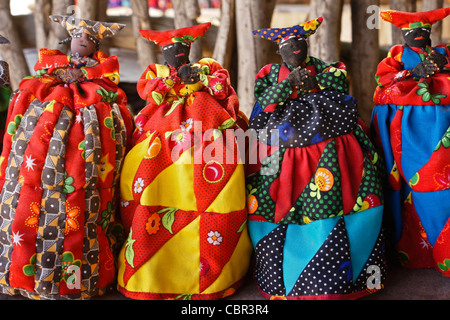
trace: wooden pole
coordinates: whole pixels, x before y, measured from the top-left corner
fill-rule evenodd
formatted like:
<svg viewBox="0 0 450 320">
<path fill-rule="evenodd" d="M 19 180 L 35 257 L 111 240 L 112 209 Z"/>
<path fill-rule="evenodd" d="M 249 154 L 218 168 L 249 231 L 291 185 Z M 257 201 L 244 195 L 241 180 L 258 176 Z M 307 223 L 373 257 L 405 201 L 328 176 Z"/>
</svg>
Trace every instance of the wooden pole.
<svg viewBox="0 0 450 320">
<path fill-rule="evenodd" d="M 197 19 L 200 15 L 200 10 L 199 5 L 197 0 L 172 0 L 174 10 L 175 14 L 174 21 L 175 28 L 181 28 L 190 27 L 197 24 Z M 191 62 L 199 61 L 203 57 L 201 39 L 192 44 L 190 58 Z"/>
<path fill-rule="evenodd" d="M 352 22 L 352 46 L 351 69 L 351 75 L 353 87 L 353 95 L 358 101 L 359 112 L 363 120 L 369 125 L 373 108 L 373 95 L 376 87 L 375 76 L 380 59 L 379 44 L 379 32 L 377 28 L 369 29 L 367 23 L 369 16 L 367 12 L 367 8 L 372 5 L 379 5 L 380 0 L 351 0 Z"/>
<path fill-rule="evenodd" d="M 235 0 L 222 0 L 221 5 L 221 19 L 219 28 L 214 49 L 213 58 L 219 62 L 224 68 L 229 70 L 231 66 L 231 62 L 234 42 L 235 38 Z"/>
<path fill-rule="evenodd" d="M 152 29 L 150 20 L 148 2 L 147 0 L 131 0 L 131 5 L 133 13 L 132 20 L 133 32 L 136 42 L 139 63 L 142 69 L 145 70 L 149 64 L 156 62 L 156 58 L 154 52 L 154 47 L 151 42 L 147 40 L 140 35 L 139 30 L 148 30 Z"/>
<path fill-rule="evenodd" d="M 42 48 L 47 48 L 48 45 L 47 40 L 48 34 L 51 27 L 49 17 L 51 14 L 52 0 L 35 0 L 34 16 L 36 40 L 36 47 L 38 50 Z"/>
<path fill-rule="evenodd" d="M 16 90 L 23 78 L 30 75 L 30 71 L 25 57 L 23 51 L 19 36 L 14 26 L 10 9 L 10 0 L 0 0 L 0 34 L 7 38 L 11 43 L 8 45 L 0 45 L 0 52 L 2 59 L 8 63 L 11 71 L 10 77 L 12 90 Z"/>
<path fill-rule="evenodd" d="M 395 10 L 409 12 L 415 12 L 417 9 L 416 0 L 391 0 L 390 2 L 390 6 L 392 10 Z M 393 25 L 392 26 L 392 44 L 394 45 L 399 44 L 403 44 L 404 40 L 400 29 Z M 428 0 L 423 1 L 426 2 L 430 0 Z"/>
<path fill-rule="evenodd" d="M 438 21 L 440 22 L 435 23 L 432 28 L 431 39 L 433 47 L 442 43 L 442 21 Z M 428 11 L 437 9 L 445 7 L 444 6 L 444 0 L 425 0 L 427 1 L 423 1 L 422 11 Z"/>
<path fill-rule="evenodd" d="M 343 6 L 343 0 L 311 0 L 310 5 L 310 19 L 318 18 L 318 17 L 323 16 L 324 20 L 318 31 L 313 36 L 309 38 L 310 48 L 309 46 L 310 55 L 320 59 L 326 62 L 340 61 L 340 50 L 341 44 L 340 40 L 341 34 L 341 26 Z"/>
<path fill-rule="evenodd" d="M 47 45 L 48 48 L 61 50 L 63 52 L 67 53 L 69 50 L 69 44 L 62 45 L 57 43 L 69 37 L 67 30 L 62 27 L 59 23 L 51 22 L 50 27 L 50 31 L 48 36 Z M 57 15 L 72 15 L 69 9 L 74 8 L 75 0 L 52 0 L 52 14 Z"/>
<path fill-rule="evenodd" d="M 267 64 L 270 56 L 269 51 L 273 49 L 269 41 L 257 38 L 253 35 L 252 31 L 257 29 L 270 27 L 276 1 L 272 0 L 238 0 L 236 3 L 236 25 L 238 52 L 238 94 L 240 101 L 241 110 L 248 115 L 250 114 L 255 102 L 254 89 L 255 76 L 264 65 Z"/>
</svg>

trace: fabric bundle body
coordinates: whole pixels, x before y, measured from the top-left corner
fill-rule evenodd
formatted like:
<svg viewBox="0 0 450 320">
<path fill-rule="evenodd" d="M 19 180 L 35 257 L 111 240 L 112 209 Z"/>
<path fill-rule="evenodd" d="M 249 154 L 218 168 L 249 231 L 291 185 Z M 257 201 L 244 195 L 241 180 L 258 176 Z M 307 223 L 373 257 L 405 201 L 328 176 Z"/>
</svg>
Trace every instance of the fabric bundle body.
<svg viewBox="0 0 450 320">
<path fill-rule="evenodd" d="M 383 152 L 386 163 L 388 185 L 386 189 L 386 202 L 387 212 L 394 225 L 392 238 L 401 263 L 408 268 L 427 268 L 434 267 L 446 276 L 450 276 L 450 230 L 450 203 L 448 199 L 450 195 L 450 73 L 449 46 L 444 45 L 416 47 L 408 44 L 391 47 L 388 57 L 379 64 L 376 77 L 378 84 L 374 97 L 375 106 L 372 118 L 372 129 L 377 138 L 377 144 Z M 438 21 L 450 13 L 450 8 L 430 12 L 425 17 L 420 13 L 414 14 L 389 11 L 381 14 L 383 18 L 403 28 L 407 40 L 407 32 L 423 28 L 426 21 L 425 28 L 431 30 L 432 18 L 439 16 Z M 422 66 L 427 65 L 430 60 L 440 67 L 429 75 L 418 74 Z M 398 19 L 408 17 L 406 26 L 398 24 Z"/>
<path fill-rule="evenodd" d="M 75 58 L 56 50 L 40 49 L 39 60 L 35 67 L 37 76 L 25 78 L 11 101 L 7 131 L 0 160 L 1 213 L 0 218 L 0 291 L 7 294 L 20 294 L 33 299 L 88 299 L 104 292 L 114 284 L 116 272 L 114 255 L 124 237 L 123 228 L 115 219 L 118 180 L 126 150 L 127 141 L 131 141 L 132 119 L 126 105 L 126 95 L 118 88 L 119 72 L 117 57 L 109 57 L 98 50 L 83 66 L 70 61 Z M 60 75 L 80 67 L 84 75 L 83 80 L 72 82 L 62 81 Z"/>
<path fill-rule="evenodd" d="M 119 291 L 128 297 L 135 299 L 219 299 L 234 293 L 241 284 L 250 264 L 251 246 L 247 228 L 247 212 L 245 200 L 245 173 L 234 130 L 247 128 L 249 122 L 239 110 L 239 101 L 230 83 L 228 72 L 218 63 L 211 59 L 203 59 L 192 65 L 201 70 L 200 81 L 189 84 L 181 80 L 179 68 L 168 65 L 153 64 L 148 67 L 138 83 L 138 93 L 148 104 L 136 118 L 136 128 L 133 140 L 133 148 L 126 157 L 121 185 L 122 218 L 129 236 L 119 256 Z"/>
<path fill-rule="evenodd" d="M 296 69 L 286 63 L 265 66 L 256 77 L 255 92 L 257 102 L 250 120 L 250 128 L 256 133 L 257 141 L 250 153 L 260 155 L 255 165 L 250 165 L 247 181 L 247 199 L 249 210 L 249 229 L 256 256 L 255 280 L 261 292 L 268 299 L 355 299 L 382 288 L 386 274 L 384 249 L 383 206 L 384 201 L 381 183 L 381 176 L 383 163 L 366 133 L 365 126 L 359 118 L 355 99 L 348 94 L 345 65 L 341 63 L 328 64 L 313 57 L 307 57 L 299 67 L 308 71 L 308 78 L 315 78 L 318 84 L 307 90 L 301 90 L 290 83 L 289 76 Z M 377 281 L 371 282 L 372 271 L 376 269 L 378 273 Z"/>
</svg>

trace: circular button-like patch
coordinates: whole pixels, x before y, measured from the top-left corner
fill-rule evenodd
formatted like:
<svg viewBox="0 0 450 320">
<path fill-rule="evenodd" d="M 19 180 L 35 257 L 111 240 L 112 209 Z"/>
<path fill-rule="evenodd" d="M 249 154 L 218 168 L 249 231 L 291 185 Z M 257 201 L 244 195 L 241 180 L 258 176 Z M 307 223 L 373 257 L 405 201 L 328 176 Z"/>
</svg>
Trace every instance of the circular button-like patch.
<svg viewBox="0 0 450 320">
<path fill-rule="evenodd" d="M 203 170 L 203 176 L 205 180 L 209 183 L 217 183 L 221 181 L 224 177 L 225 175 L 225 171 L 222 165 L 216 161 L 212 160 L 206 164 Z"/>
</svg>

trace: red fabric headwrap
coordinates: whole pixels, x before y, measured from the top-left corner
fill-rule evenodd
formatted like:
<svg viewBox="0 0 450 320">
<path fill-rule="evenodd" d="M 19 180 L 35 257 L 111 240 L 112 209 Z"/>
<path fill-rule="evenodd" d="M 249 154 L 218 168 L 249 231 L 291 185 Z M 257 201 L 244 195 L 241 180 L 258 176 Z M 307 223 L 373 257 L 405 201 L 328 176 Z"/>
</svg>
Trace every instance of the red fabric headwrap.
<svg viewBox="0 0 450 320">
<path fill-rule="evenodd" d="M 191 43 L 195 41 L 204 35 L 206 31 L 210 28 L 211 24 L 209 21 L 208 23 L 200 24 L 195 26 L 173 30 L 162 31 L 148 30 L 140 30 L 141 35 L 148 40 L 152 41 L 157 44 L 163 47 L 172 43 L 180 42 L 187 43 Z"/>
<path fill-rule="evenodd" d="M 386 21 L 391 23 L 401 29 L 410 29 L 427 26 L 430 27 L 435 23 L 443 19 L 450 14 L 450 7 L 428 11 L 426 12 L 403 12 L 394 10 L 382 11 L 380 13 L 381 17 Z"/>
</svg>

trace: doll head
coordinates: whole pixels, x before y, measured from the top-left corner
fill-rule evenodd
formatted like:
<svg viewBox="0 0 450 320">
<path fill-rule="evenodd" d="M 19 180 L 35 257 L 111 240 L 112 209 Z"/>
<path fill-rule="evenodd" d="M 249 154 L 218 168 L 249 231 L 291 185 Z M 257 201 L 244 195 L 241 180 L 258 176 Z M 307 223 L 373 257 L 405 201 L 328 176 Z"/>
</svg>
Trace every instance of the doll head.
<svg viewBox="0 0 450 320">
<path fill-rule="evenodd" d="M 74 56 L 87 57 L 92 55 L 98 50 L 99 42 L 96 38 L 87 34 L 88 33 L 80 32 L 72 35 L 71 47 L 71 51 Z"/>
<path fill-rule="evenodd" d="M 166 62 L 171 66 L 177 68 L 189 62 L 190 44 L 181 42 L 177 42 L 179 43 L 174 43 L 167 45 L 162 48 L 162 54 Z"/>
<path fill-rule="evenodd" d="M 67 30 L 71 37 L 63 41 L 64 42 L 71 40 L 71 48 L 72 54 L 82 56 L 90 56 L 98 50 L 99 44 L 102 39 L 116 35 L 119 31 L 125 27 L 123 24 L 102 22 L 91 20 L 59 15 L 53 15 L 49 18 L 55 22 L 59 23 Z"/>
<path fill-rule="evenodd" d="M 423 48 L 427 45 L 431 45 L 431 41 L 430 38 L 432 25 L 445 18 L 450 14 L 450 8 L 443 8 L 424 12 L 405 12 L 393 10 L 381 11 L 380 14 L 381 18 L 386 21 L 391 23 L 402 30 L 402 34 L 406 44 L 411 47 Z"/>
<path fill-rule="evenodd" d="M 402 30 L 402 34 L 406 44 L 410 47 L 423 48 L 427 46 L 427 45 L 431 45 L 431 38 L 430 40 L 431 32 L 431 27 L 418 27 L 420 28 L 408 29 Z"/>
<path fill-rule="evenodd" d="M 291 66 L 296 67 L 300 66 L 304 62 L 307 57 L 308 51 L 308 45 L 305 38 L 300 37 L 294 37 L 279 42 L 279 53 L 285 63 Z"/>
<path fill-rule="evenodd" d="M 323 17 L 319 17 L 319 18 L 308 21 L 304 23 L 287 28 L 272 28 L 260 29 L 253 31 L 253 34 L 259 36 L 264 39 L 278 43 L 279 49 L 279 53 L 285 63 L 296 68 L 304 62 L 307 57 L 308 51 L 308 45 L 306 39 L 315 33 L 323 21 Z"/>
<path fill-rule="evenodd" d="M 170 66 L 177 68 L 189 62 L 189 57 L 191 44 L 203 36 L 210 27 L 212 23 L 204 23 L 190 27 L 172 30 L 159 31 L 157 30 L 140 30 L 141 35 L 148 40 L 162 47 L 162 53 L 165 60 Z"/>
</svg>

